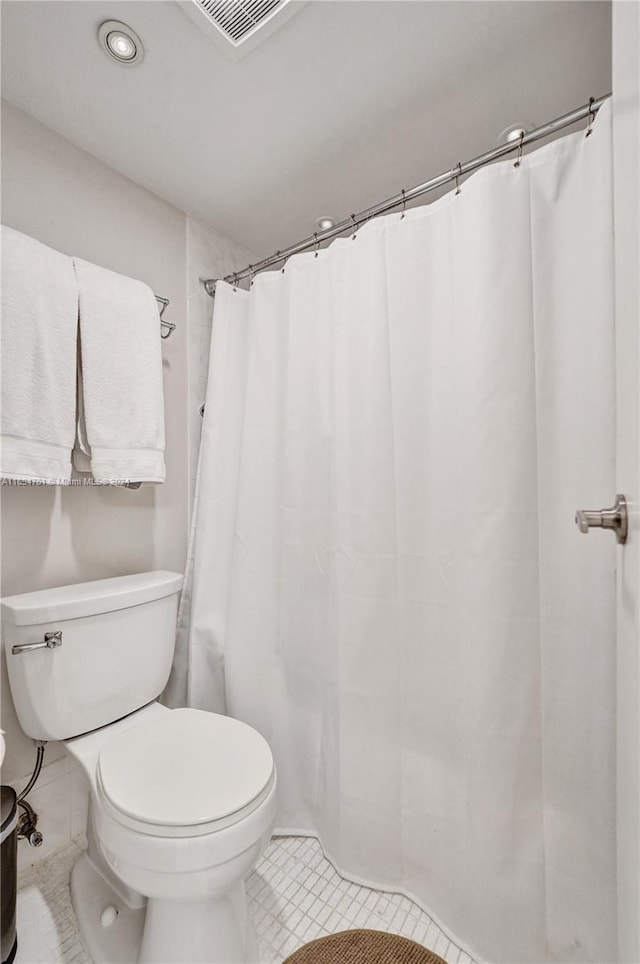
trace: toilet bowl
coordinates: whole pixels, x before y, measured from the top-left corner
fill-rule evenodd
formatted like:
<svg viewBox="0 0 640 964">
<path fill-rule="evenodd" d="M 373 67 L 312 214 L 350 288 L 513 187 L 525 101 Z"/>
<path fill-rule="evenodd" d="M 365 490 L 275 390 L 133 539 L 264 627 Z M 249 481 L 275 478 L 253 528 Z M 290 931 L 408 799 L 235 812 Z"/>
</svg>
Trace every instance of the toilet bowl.
<svg viewBox="0 0 640 964">
<path fill-rule="evenodd" d="M 191 709 L 169 710 L 155 703 L 110 726 L 64 742 L 67 752 L 81 764 L 91 785 L 92 823 L 96 843 L 90 856 L 96 870 L 104 876 L 105 866 L 126 889 L 125 906 L 118 911 L 125 916 L 137 893 L 147 899 L 142 931 L 126 941 L 118 957 L 153 964 L 158 961 L 228 964 L 250 960 L 254 949 L 244 890 L 244 877 L 251 871 L 270 838 L 276 811 L 276 774 L 268 744 L 255 730 L 239 721 L 212 713 Z M 78 918 L 94 930 L 90 940 L 92 946 L 106 936 L 97 915 L 84 912 L 86 887 L 72 888 Z"/>
<path fill-rule="evenodd" d="M 90 786 L 87 853 L 74 865 L 71 883 L 72 900 L 79 926 L 95 963 L 242 964 L 258 959 L 248 916 L 244 881 L 269 841 L 276 814 L 276 771 L 269 746 L 260 734 L 242 721 L 196 709 L 168 709 L 155 701 L 166 682 L 171 663 L 177 595 L 182 578 L 173 573 L 148 573 L 8 598 L 1 603 L 12 696 L 24 731 L 36 740 L 59 739 L 83 769 Z M 44 633 L 60 634 L 56 647 L 32 645 Z"/>
</svg>

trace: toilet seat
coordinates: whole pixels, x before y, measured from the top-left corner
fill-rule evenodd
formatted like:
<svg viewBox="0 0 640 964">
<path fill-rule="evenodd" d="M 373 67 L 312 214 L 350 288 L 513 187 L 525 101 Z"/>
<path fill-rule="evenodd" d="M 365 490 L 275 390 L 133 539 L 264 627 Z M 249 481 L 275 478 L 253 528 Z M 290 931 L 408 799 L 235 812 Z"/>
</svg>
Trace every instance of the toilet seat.
<svg viewBox="0 0 640 964">
<path fill-rule="evenodd" d="M 98 795 L 106 811 L 119 823 L 146 835 L 169 837 L 192 837 L 216 832 L 245 818 L 267 798 L 275 781 L 275 769 L 270 748 L 261 735 L 251 727 L 233 718 L 194 709 L 176 709 L 123 731 L 107 742 L 100 752 L 96 771 Z"/>
</svg>

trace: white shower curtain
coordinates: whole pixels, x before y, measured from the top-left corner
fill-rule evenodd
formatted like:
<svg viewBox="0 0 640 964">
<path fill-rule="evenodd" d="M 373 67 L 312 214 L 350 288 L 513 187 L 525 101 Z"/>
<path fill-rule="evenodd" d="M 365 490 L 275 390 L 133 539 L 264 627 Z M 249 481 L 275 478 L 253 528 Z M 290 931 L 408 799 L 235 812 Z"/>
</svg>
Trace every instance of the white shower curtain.
<svg viewBox="0 0 640 964">
<path fill-rule="evenodd" d="M 574 524 L 574 509 L 608 504 L 614 495 L 614 404 L 610 113 L 603 107 L 590 137 L 574 133 L 531 154 L 516 168 L 512 159 L 479 171 L 455 193 L 423 207 L 372 221 L 351 238 L 291 259 L 284 270 L 257 276 L 250 294 L 218 284 L 196 519 L 193 610 L 188 647 L 188 700 L 192 705 L 227 712 L 256 726 L 272 745 L 279 773 L 279 829 L 317 835 L 339 867 L 356 878 L 413 895 L 457 940 L 488 961 L 615 961 L 614 770 L 614 538 L 606 532 L 580 536 Z"/>
</svg>

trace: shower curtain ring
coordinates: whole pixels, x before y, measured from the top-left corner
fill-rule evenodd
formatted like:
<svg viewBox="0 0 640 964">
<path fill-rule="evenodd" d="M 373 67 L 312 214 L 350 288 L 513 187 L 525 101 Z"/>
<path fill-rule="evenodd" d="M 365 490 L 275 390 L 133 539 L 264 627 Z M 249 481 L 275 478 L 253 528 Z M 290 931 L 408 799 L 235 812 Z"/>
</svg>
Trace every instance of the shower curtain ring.
<svg viewBox="0 0 640 964">
<path fill-rule="evenodd" d="M 319 243 L 318 236 L 317 232 L 314 232 L 314 236 L 315 242 L 314 241 L 315 253 L 315 258 L 318 258 L 319 250 Z"/>
<path fill-rule="evenodd" d="M 457 167 L 457 172 L 455 176 L 456 189 L 455 194 L 456 196 L 461 193 L 461 189 L 459 183 L 459 179 L 462 173 L 462 166 L 461 162 L 458 162 Z"/>
<path fill-rule="evenodd" d="M 359 225 L 356 219 L 354 214 L 352 213 L 350 216 L 353 223 L 354 231 L 353 235 L 352 235 L 351 239 L 355 241 Z"/>
<path fill-rule="evenodd" d="M 513 166 L 516 168 L 520 167 L 521 163 L 523 146 L 523 141 L 525 133 L 523 129 L 520 134 L 519 142 L 517 159 Z"/>
<path fill-rule="evenodd" d="M 236 293 L 238 289 L 239 283 L 239 277 L 238 273 L 234 273 L 234 280 L 233 289 L 234 293 Z"/>
<path fill-rule="evenodd" d="M 406 198 L 405 189 L 401 189 L 402 201 L 402 205 L 401 220 L 405 218 L 406 210 Z"/>
<path fill-rule="evenodd" d="M 595 114 L 593 110 L 592 106 L 594 102 L 594 98 L 590 96 L 588 107 L 588 126 L 585 135 L 587 138 L 592 132 L 592 123 L 595 118 Z"/>
<path fill-rule="evenodd" d="M 248 266 L 249 270 L 249 289 L 251 289 L 253 282 L 254 275 L 255 273 L 253 269 L 253 265 L 249 264 Z"/>
</svg>

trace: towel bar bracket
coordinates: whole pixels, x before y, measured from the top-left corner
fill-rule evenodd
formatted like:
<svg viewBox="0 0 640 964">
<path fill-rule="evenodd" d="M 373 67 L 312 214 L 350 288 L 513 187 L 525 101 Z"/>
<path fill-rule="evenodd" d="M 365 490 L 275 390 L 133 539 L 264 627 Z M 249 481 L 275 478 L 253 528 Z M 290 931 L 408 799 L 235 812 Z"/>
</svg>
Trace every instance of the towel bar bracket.
<svg viewBox="0 0 640 964">
<path fill-rule="evenodd" d="M 170 337 L 173 332 L 176 328 L 175 324 L 166 320 L 163 316 L 166 309 L 170 305 L 170 300 L 156 295 L 155 298 L 159 305 L 159 314 L 161 329 L 161 338 L 165 340 Z"/>
</svg>

